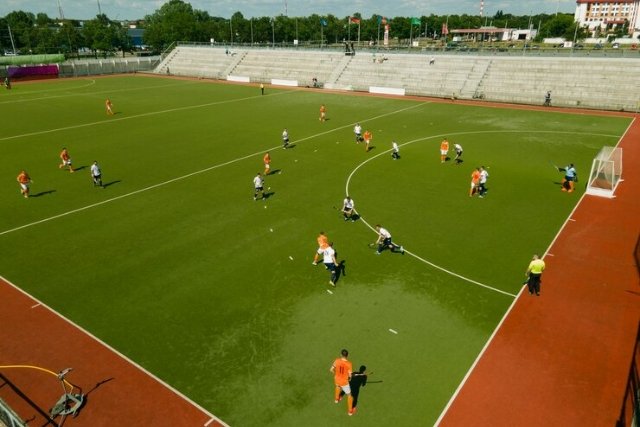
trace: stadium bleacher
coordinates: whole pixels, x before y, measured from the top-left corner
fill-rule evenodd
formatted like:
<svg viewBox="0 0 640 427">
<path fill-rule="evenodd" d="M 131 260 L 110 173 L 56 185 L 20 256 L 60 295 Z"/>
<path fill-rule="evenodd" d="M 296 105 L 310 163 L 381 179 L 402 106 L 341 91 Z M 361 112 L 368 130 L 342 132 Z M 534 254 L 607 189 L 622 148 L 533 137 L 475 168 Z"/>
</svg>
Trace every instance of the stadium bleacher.
<svg viewBox="0 0 640 427">
<path fill-rule="evenodd" d="M 368 91 L 370 87 L 402 88 L 407 95 L 465 99 L 481 99 L 489 101 L 541 105 L 547 92 L 551 90 L 553 106 L 633 111 L 638 111 L 640 100 L 634 93 L 640 84 L 640 60 L 633 58 L 609 58 L 476 55 L 439 54 L 435 55 L 397 53 L 382 51 L 359 51 L 356 55 L 345 56 L 342 52 L 333 50 L 318 51 L 289 49 L 256 49 L 240 48 L 236 50 L 214 46 L 177 46 L 155 69 L 155 73 L 205 78 L 226 79 L 230 76 L 239 76 L 251 82 L 269 83 L 273 79 L 297 82 L 297 86 L 311 86 L 314 76 L 321 86 L 334 89 Z"/>
</svg>

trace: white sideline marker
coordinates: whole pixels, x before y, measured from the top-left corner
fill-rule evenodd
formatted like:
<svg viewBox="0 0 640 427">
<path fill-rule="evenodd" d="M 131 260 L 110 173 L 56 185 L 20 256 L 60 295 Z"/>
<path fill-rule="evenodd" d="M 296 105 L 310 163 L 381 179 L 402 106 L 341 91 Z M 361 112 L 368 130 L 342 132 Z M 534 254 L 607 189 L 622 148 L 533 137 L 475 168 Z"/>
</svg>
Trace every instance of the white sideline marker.
<svg viewBox="0 0 640 427">
<path fill-rule="evenodd" d="M 576 222 L 576 220 L 571 218 L 570 217 L 569 221 Z"/>
<path fill-rule="evenodd" d="M 36 304 L 31 306 L 32 309 L 35 308 L 39 307 L 41 304 L 42 303 L 38 303 Z"/>
<path fill-rule="evenodd" d="M 333 292 L 331 290 L 327 289 L 327 291 L 326 289 L 327 293 L 331 294 L 332 296 Z"/>
<path fill-rule="evenodd" d="M 550 256 L 552 257 L 555 255 L 550 253 L 549 253 L 548 252 L 546 256 Z"/>
<path fill-rule="evenodd" d="M 291 260 L 295 259 L 291 256 L 289 256 L 289 259 Z"/>
<path fill-rule="evenodd" d="M 389 331 L 390 332 L 397 335 L 399 333 L 395 330 L 390 328 L 388 329 Z"/>
</svg>

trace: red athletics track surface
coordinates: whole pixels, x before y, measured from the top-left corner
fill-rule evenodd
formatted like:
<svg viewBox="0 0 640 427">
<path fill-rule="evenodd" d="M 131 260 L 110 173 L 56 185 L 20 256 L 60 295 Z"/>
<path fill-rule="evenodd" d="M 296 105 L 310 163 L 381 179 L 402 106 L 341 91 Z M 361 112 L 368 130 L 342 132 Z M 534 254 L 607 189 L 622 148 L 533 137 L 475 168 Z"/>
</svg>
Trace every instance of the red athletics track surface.
<svg viewBox="0 0 640 427">
<path fill-rule="evenodd" d="M 30 365 L 45 368 L 56 373 L 67 367 L 74 368 L 67 376 L 67 380 L 82 388 L 82 392 L 87 395 L 86 403 L 76 418 L 68 417 L 64 420 L 64 427 L 83 426 L 97 427 L 162 426 L 227 426 L 225 424 L 116 352 L 0 278 L 0 301 L 4 302 L 0 315 L 0 365 Z M 63 394 L 61 384 L 55 376 L 35 369 L 0 368 L 2 374 L 45 413 L 40 413 L 16 394 L 4 381 L 0 380 L 0 398 L 7 402 L 30 426 L 45 426 L 48 412 Z M 60 422 L 62 417 L 58 417 L 53 421 Z"/>
<path fill-rule="evenodd" d="M 441 418 L 440 426 L 615 426 L 622 404 L 640 317 L 640 292 L 638 274 L 633 254 L 640 227 L 640 124 L 637 117 L 619 144 L 623 149 L 623 181 L 618 187 L 614 200 L 585 195 L 548 252 L 540 297 L 531 296 L 523 289 L 502 324 Z M 588 171 L 582 171 L 582 177 L 587 176 Z"/>
</svg>

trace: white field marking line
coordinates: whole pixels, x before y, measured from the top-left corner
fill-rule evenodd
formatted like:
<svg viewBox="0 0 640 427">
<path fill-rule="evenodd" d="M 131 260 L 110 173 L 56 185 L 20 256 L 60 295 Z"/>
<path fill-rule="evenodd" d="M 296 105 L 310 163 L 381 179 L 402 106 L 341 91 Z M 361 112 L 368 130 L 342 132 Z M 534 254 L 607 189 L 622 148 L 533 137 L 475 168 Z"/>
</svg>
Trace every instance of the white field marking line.
<svg viewBox="0 0 640 427">
<path fill-rule="evenodd" d="M 619 137 L 614 135 L 577 132 L 570 132 L 542 131 L 538 130 L 534 131 L 516 130 L 489 130 L 487 131 L 472 131 L 449 133 L 429 136 L 429 137 L 420 138 L 399 144 L 400 147 L 422 141 L 454 135 L 458 136 L 463 135 L 486 133 L 545 133 L 582 135 L 586 135 L 610 137 Z M 482 283 L 458 274 L 433 263 L 405 249 L 405 252 L 417 259 L 430 266 L 448 274 L 468 282 L 505 295 L 516 298 L 516 295 Z M 381 156 L 386 155 L 392 151 L 391 148 L 365 160 L 354 168 L 348 177 L 345 186 L 345 194 L 350 195 L 349 187 L 350 181 L 357 171 L 367 163 Z M 361 216 L 361 221 L 370 229 L 375 233 L 375 228 Z"/>
<path fill-rule="evenodd" d="M 207 107 L 245 101 L 251 99 L 260 98 L 260 94 L 248 97 L 226 100 L 180 107 L 135 115 L 111 119 L 107 119 L 100 121 L 68 126 L 64 127 L 16 135 L 0 138 L 0 141 L 3 141 L 31 136 L 41 135 L 51 133 L 80 128 L 113 123 L 126 120 L 138 119 L 144 117 L 148 117 L 163 114 Z M 282 94 L 292 93 L 290 92 L 281 92 L 270 95 L 275 96 Z"/>
<path fill-rule="evenodd" d="M 137 363 L 91 333 L 56 311 L 33 296 L 29 294 L 7 279 L 0 275 L 0 280 L 13 288 L 17 291 L 46 309 L 59 318 L 86 335 L 133 366 L 159 383 L 212 419 L 220 423 L 224 426 L 229 427 L 228 425 L 207 410 L 173 387 Z"/>
<path fill-rule="evenodd" d="M 37 98 L 22 99 L 1 101 L 0 104 L 5 104 L 18 103 L 36 101 L 66 97 L 91 96 L 103 94 L 109 94 L 123 92 L 127 92 L 140 91 L 150 89 L 155 89 L 178 86 L 185 86 L 189 84 L 194 84 L 197 82 L 182 82 L 182 84 L 178 83 L 150 86 L 137 88 L 133 88 L 110 90 L 106 90 L 88 93 L 68 93 L 63 95 L 45 96 Z M 70 91 L 91 86 L 91 84 L 86 85 L 75 88 L 57 89 L 47 91 L 40 91 L 25 93 L 21 93 L 21 95 L 27 95 L 33 93 L 42 93 L 65 90 Z M 92 83 L 96 83 L 94 79 Z"/>
<path fill-rule="evenodd" d="M 21 96 L 25 96 L 35 94 L 65 91 L 70 91 L 85 88 L 90 86 L 95 85 L 96 81 L 93 79 L 81 79 L 84 80 L 90 80 L 87 84 L 75 87 L 69 87 L 52 89 L 40 90 L 29 92 L 14 92 L 10 95 Z M 48 99 L 50 97 L 43 97 L 39 98 L 22 99 L 10 100 L 12 99 L 0 101 L 0 104 L 26 102 L 34 100 Z M 78 94 L 68 94 L 63 96 L 72 96 Z M 54 96 L 50 98 L 58 97 L 59 96 Z M 51 85 L 51 82 L 46 83 Z"/>
<path fill-rule="evenodd" d="M 197 171 L 159 183 L 121 195 L 69 211 L 20 226 L 0 232 L 0 236 L 29 227 L 63 217 L 99 206 L 105 204 L 138 194 L 179 181 L 234 163 L 238 162 L 257 155 L 262 155 L 263 151 L 254 153 L 222 163 Z"/>
<path fill-rule="evenodd" d="M 447 404 L 434 424 L 434 427 L 438 426 L 455 400 L 482 357 L 497 334 L 502 325 L 513 309 L 517 301 L 524 291 L 524 287 L 522 287 L 519 293 L 507 310 L 489 338 L 457 388 Z M 558 231 L 546 250 L 543 258 L 549 255 L 549 251 L 553 246 L 567 225 L 569 220 L 581 204 L 587 193 L 583 193 L 580 199 L 563 224 Z M 632 126 L 636 119 L 634 117 L 628 127 L 618 141 L 616 147 L 619 145 Z"/>
<path fill-rule="evenodd" d="M 30 308 L 33 308 L 31 309 L 38 307 L 42 305 L 39 303 L 36 304 L 31 306 Z"/>
<path fill-rule="evenodd" d="M 256 156 L 262 156 L 265 151 L 275 150 L 281 146 L 279 145 L 270 149 L 264 150 L 247 155 L 197 171 L 165 181 L 137 190 L 92 204 L 56 215 L 6 230 L 0 232 L 0 236 L 36 225 L 50 221 L 99 206 L 160 187 L 225 166 Z M 323 132 L 301 139 L 295 142 L 301 142 L 309 139 L 352 126 L 346 125 L 341 127 Z M 415 108 L 415 106 L 383 114 L 370 119 L 371 120 L 404 111 L 410 108 Z M 264 209 L 268 208 L 265 204 Z M 284 93 L 292 93 L 290 92 L 281 92 Z"/>
</svg>

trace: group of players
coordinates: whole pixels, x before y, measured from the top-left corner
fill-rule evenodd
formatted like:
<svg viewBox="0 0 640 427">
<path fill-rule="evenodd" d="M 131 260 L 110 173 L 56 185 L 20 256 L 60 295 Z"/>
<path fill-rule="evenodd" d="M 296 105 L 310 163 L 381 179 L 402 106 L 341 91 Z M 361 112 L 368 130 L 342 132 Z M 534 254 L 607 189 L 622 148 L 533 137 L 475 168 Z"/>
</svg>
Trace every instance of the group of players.
<svg viewBox="0 0 640 427">
<path fill-rule="evenodd" d="M 17 181 L 20 187 L 20 191 L 24 198 L 30 198 L 30 186 L 33 181 L 28 173 L 24 170 L 22 170 L 17 177 Z M 71 174 L 77 171 L 74 169 L 71 157 L 66 147 L 64 147 L 59 155 L 61 162 L 59 165 L 59 169 L 68 169 Z M 90 172 L 94 187 L 97 186 L 105 188 L 102 181 L 102 173 L 101 168 L 97 161 L 94 161 L 90 168 Z"/>
<path fill-rule="evenodd" d="M 23 197 L 28 199 L 30 196 L 30 188 L 33 181 L 29 174 L 25 170 L 21 170 L 16 179 L 20 188 L 20 192 Z M 61 162 L 58 167 L 61 169 L 68 169 L 70 173 L 74 173 L 76 170 L 73 166 L 71 157 L 66 147 L 63 148 L 59 155 Z M 94 161 L 90 168 L 90 172 L 94 187 L 97 186 L 105 188 L 102 181 L 102 171 L 100 166 L 97 161 Z M 105 103 L 106 115 L 114 115 L 113 105 L 110 99 L 106 99 Z"/>
</svg>

